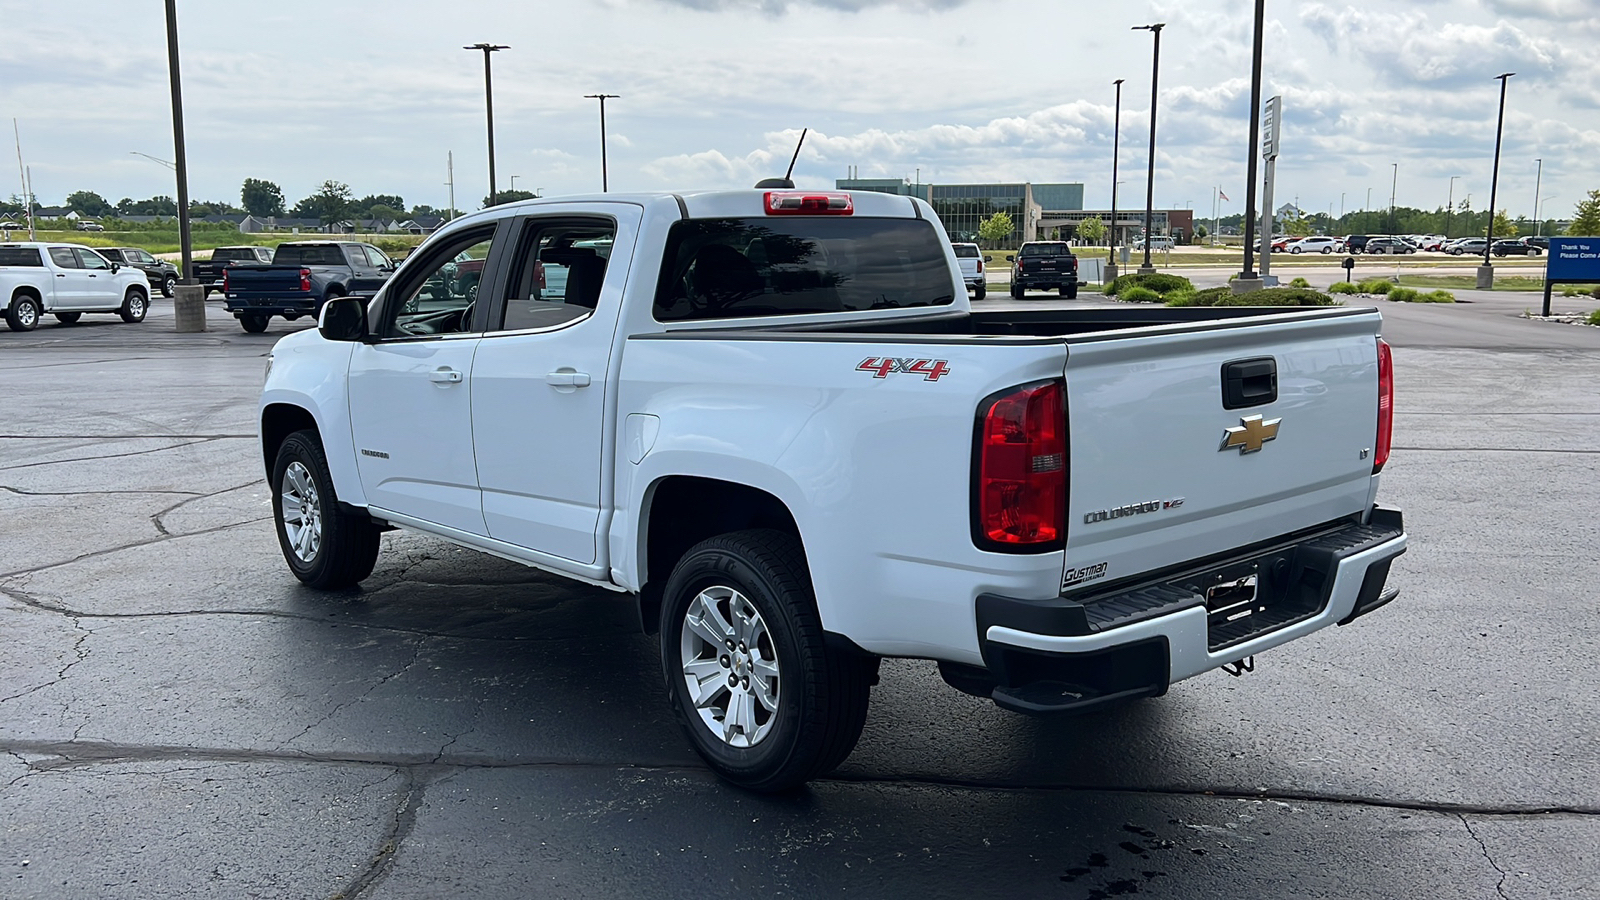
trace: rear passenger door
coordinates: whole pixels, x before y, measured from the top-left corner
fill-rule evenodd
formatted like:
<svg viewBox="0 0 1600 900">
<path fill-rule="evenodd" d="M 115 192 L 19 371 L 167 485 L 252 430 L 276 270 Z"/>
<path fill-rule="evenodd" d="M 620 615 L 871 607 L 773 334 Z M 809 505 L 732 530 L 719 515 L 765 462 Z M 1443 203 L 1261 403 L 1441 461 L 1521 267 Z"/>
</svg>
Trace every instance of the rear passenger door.
<svg viewBox="0 0 1600 900">
<path fill-rule="evenodd" d="M 491 538 L 585 565 L 596 560 L 602 478 L 615 451 L 605 445 L 607 395 L 616 389 L 609 374 L 617 321 L 640 220 L 640 209 L 618 204 L 614 216 L 555 214 L 522 218 L 507 272 L 491 301 L 489 324 L 474 361 L 472 385 L 473 433 L 485 522 Z"/>
<path fill-rule="evenodd" d="M 50 309 L 71 310 L 81 310 L 88 307 L 91 281 L 72 247 L 49 247 L 48 251 L 53 270 L 53 298 Z"/>
</svg>

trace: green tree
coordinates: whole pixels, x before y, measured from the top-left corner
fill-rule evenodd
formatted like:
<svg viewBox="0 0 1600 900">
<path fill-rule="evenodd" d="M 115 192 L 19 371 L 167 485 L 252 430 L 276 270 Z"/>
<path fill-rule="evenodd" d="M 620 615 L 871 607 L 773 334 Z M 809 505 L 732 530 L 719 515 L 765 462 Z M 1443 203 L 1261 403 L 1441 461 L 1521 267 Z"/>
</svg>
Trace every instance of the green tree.
<svg viewBox="0 0 1600 900">
<path fill-rule="evenodd" d="M 446 211 L 438 210 L 431 206 L 427 205 L 419 205 L 412 207 L 407 216 L 413 218 L 424 216 L 441 216 L 445 215 Z"/>
<path fill-rule="evenodd" d="M 252 215 L 261 217 L 280 216 L 285 213 L 285 203 L 281 188 L 273 182 L 252 178 L 245 178 L 241 191 L 241 202 L 245 210 Z"/>
<path fill-rule="evenodd" d="M 326 224 L 349 217 L 354 210 L 354 197 L 348 185 L 337 181 L 327 180 L 319 188 L 316 193 L 299 201 L 290 213 L 296 218 L 318 217 Z"/>
<path fill-rule="evenodd" d="M 365 214 L 367 218 L 385 221 L 397 221 L 407 218 L 403 207 L 394 207 L 382 204 L 374 204 L 367 209 Z"/>
<path fill-rule="evenodd" d="M 1078 236 L 1092 244 L 1100 244 L 1106 233 L 1106 227 L 1104 221 L 1097 217 L 1092 217 L 1080 222 L 1077 229 Z"/>
<path fill-rule="evenodd" d="M 398 195 L 368 195 L 354 202 L 354 208 L 360 215 L 370 218 L 382 218 L 383 216 L 373 212 L 374 208 L 381 206 L 394 210 L 405 210 L 406 206 L 402 197 Z"/>
<path fill-rule="evenodd" d="M 66 205 L 81 215 L 88 216 L 102 216 L 114 212 L 114 206 L 97 193 L 90 191 L 77 191 L 68 195 L 66 199 Z"/>
<path fill-rule="evenodd" d="M 1510 218 L 1506 210 L 1502 209 L 1493 216 L 1493 233 L 1496 239 L 1517 237 L 1518 232 L 1517 227 Z"/>
<path fill-rule="evenodd" d="M 155 215 L 176 217 L 178 210 L 176 201 L 169 196 L 162 195 L 140 201 L 124 198 L 117 203 L 116 208 L 117 214 L 122 216 L 135 215 Z"/>
<path fill-rule="evenodd" d="M 981 221 L 979 227 L 979 239 L 994 245 L 1009 239 L 1014 229 L 1014 223 L 1009 214 L 1003 211 L 998 211 Z"/>
<path fill-rule="evenodd" d="M 1196 226 L 1194 232 L 1196 239 L 1201 240 L 1205 239 L 1209 233 L 1208 229 L 1202 224 Z"/>
<path fill-rule="evenodd" d="M 1284 218 L 1280 224 L 1283 234 L 1298 237 L 1310 236 L 1312 228 L 1310 221 L 1302 215 L 1294 218 Z"/>
<path fill-rule="evenodd" d="M 502 190 L 496 192 L 496 205 L 500 205 L 535 198 L 536 194 L 532 192 L 519 190 Z M 483 198 L 482 209 L 490 206 L 488 195 Z"/>
<path fill-rule="evenodd" d="M 1588 193 L 1587 197 L 1576 205 L 1574 217 L 1566 232 L 1568 235 L 1585 236 L 1600 236 L 1600 190 L 1593 190 Z"/>
</svg>

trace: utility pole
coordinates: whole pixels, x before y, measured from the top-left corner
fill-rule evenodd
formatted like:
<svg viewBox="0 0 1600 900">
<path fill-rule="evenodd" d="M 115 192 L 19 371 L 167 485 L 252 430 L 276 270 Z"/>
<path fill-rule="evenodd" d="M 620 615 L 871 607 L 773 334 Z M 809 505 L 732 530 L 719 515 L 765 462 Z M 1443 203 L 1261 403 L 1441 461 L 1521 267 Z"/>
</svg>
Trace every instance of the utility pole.
<svg viewBox="0 0 1600 900">
<path fill-rule="evenodd" d="M 175 163 L 181 258 L 181 283 L 185 285 L 196 284 L 191 271 L 193 251 L 189 214 L 186 155 L 182 111 L 181 84 L 175 4 L 175 0 L 166 0 L 165 4 L 170 86 L 175 153 Z"/>
<path fill-rule="evenodd" d="M 1152 32 L 1154 40 L 1151 95 L 1149 151 L 1147 182 L 1147 195 L 1144 228 L 1144 259 L 1140 271 L 1142 275 L 1155 272 L 1151 259 L 1153 192 L 1154 173 L 1156 160 L 1156 128 L 1158 91 L 1160 38 L 1164 23 L 1156 23 L 1145 26 L 1134 26 L 1131 30 L 1148 30 Z"/>
<path fill-rule="evenodd" d="M 1124 79 L 1118 79 L 1113 82 L 1116 92 L 1114 120 L 1113 159 L 1113 188 L 1111 198 L 1110 235 L 1108 243 L 1108 260 L 1103 277 L 1107 284 L 1118 276 L 1118 271 L 1115 255 L 1117 240 L 1117 203 L 1120 124 L 1120 101 L 1121 89 Z"/>
<path fill-rule="evenodd" d="M 1257 160 L 1262 96 L 1262 65 L 1265 0 L 1255 0 L 1250 125 L 1247 154 L 1247 181 L 1244 220 L 1243 269 L 1234 283 L 1235 293 L 1244 293 L 1262 288 L 1264 283 L 1254 270 L 1253 246 L 1255 235 Z"/>
<path fill-rule="evenodd" d="M 1478 270 L 1476 284 L 1478 289 L 1493 289 L 1493 269 L 1490 260 L 1490 249 L 1494 241 L 1494 222 L 1499 165 L 1502 143 L 1505 101 L 1508 79 L 1516 73 L 1504 73 L 1496 77 L 1501 83 L 1499 110 L 1497 125 L 1494 160 L 1491 183 L 1491 200 L 1488 211 L 1488 222 L 1483 264 Z"/>
<path fill-rule="evenodd" d="M 37 240 L 34 222 L 31 189 L 31 181 L 27 173 L 20 147 L 20 132 L 15 117 L 13 123 L 19 169 L 19 179 L 22 192 L 24 211 L 29 231 L 29 240 Z"/>
<path fill-rule="evenodd" d="M 452 221 L 455 216 L 455 198 L 453 168 L 453 151 L 447 151 L 447 184 L 449 188 L 449 213 L 447 217 L 447 221 Z"/>
<path fill-rule="evenodd" d="M 605 103 L 606 99 L 617 99 L 619 95 L 599 93 L 592 95 L 583 95 L 587 99 L 595 99 L 599 100 L 600 114 L 601 143 L 602 159 L 602 192 L 608 192 L 608 174 L 606 144 Z"/>
<path fill-rule="evenodd" d="M 497 196 L 495 170 L 494 129 L 492 107 L 492 85 L 491 54 L 500 50 L 509 49 L 509 45 L 497 45 L 489 43 L 480 43 L 472 45 L 464 46 L 463 49 L 483 51 L 484 61 L 488 143 L 489 191 L 488 197 L 489 206 L 496 205 Z"/>
</svg>

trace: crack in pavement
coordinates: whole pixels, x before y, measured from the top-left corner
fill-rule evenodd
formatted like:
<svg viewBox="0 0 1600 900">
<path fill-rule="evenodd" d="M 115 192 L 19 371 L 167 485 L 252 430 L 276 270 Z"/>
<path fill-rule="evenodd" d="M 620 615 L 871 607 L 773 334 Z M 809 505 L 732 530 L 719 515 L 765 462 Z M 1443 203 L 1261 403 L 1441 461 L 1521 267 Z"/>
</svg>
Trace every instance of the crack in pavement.
<svg viewBox="0 0 1600 900">
<path fill-rule="evenodd" d="M 266 484 L 263 478 L 257 478 L 245 483 L 213 492 L 189 497 L 153 514 L 149 518 L 160 535 L 169 536 L 173 535 L 165 525 L 163 518 L 188 504 L 215 497 L 259 484 Z"/>
<path fill-rule="evenodd" d="M 75 491 L 32 491 L 7 485 L 0 485 L 0 490 L 22 496 L 43 497 L 61 497 L 95 495 L 188 495 L 198 498 L 204 495 L 200 492 L 168 489 L 134 490 L 97 490 Z"/>
<path fill-rule="evenodd" d="M 27 763 L 38 772 L 73 769 L 100 764 L 168 760 L 208 760 L 226 762 L 295 762 L 316 765 L 369 765 L 401 770 L 626 770 L 644 772 L 711 774 L 704 766 L 675 762 L 591 761 L 551 757 L 512 760 L 475 756 L 444 757 L 437 754 L 320 754 L 301 751 L 212 748 L 186 746 L 134 745 L 92 741 L 37 741 L 0 739 L 0 751 L 52 758 L 56 760 Z M 1121 794 L 1232 800 L 1302 802 L 1488 818 L 1545 816 L 1600 817 L 1600 805 L 1477 804 L 1397 800 L 1366 795 L 1219 787 L 1147 786 L 1092 784 L 1012 784 L 921 776 L 832 774 L 815 781 L 834 784 L 927 787 L 942 787 L 979 792 L 1084 793 Z"/>
<path fill-rule="evenodd" d="M 411 658 L 396 671 L 377 680 L 357 697 L 334 705 L 326 714 L 316 721 L 306 726 L 298 733 L 292 737 L 278 744 L 280 749 L 291 744 L 318 726 L 326 722 L 343 710 L 361 702 L 380 687 L 411 669 L 418 661 L 426 638 L 419 637 L 413 644 Z"/>
<path fill-rule="evenodd" d="M 1499 874 L 1500 878 L 1496 885 L 1496 893 L 1504 900 L 1510 900 L 1503 887 L 1508 873 L 1497 864 L 1491 855 L 1486 844 L 1472 827 L 1465 814 L 1457 813 L 1458 817 L 1469 834 L 1478 845 L 1485 859 L 1494 870 Z"/>
<path fill-rule="evenodd" d="M 370 888 L 382 883 L 387 877 L 400 848 L 413 831 L 427 790 L 441 773 L 434 771 L 421 771 L 414 769 L 401 770 L 406 779 L 391 824 L 380 838 L 375 852 L 365 869 L 332 896 L 332 900 L 356 900 Z"/>
<path fill-rule="evenodd" d="M 257 436 L 253 434 L 223 433 L 215 434 L 129 434 L 103 433 L 101 434 L 0 434 L 0 440 L 181 440 L 198 439 L 210 441 L 236 439 L 253 439 Z"/>
<path fill-rule="evenodd" d="M 4 697 L 0 697 L 0 704 L 23 697 L 59 683 L 65 679 L 69 671 L 88 657 L 89 651 L 83 647 L 85 642 L 93 633 L 92 629 L 84 628 L 78 616 L 68 616 L 76 630 L 81 632 L 74 642 L 72 649 L 74 658 L 61 668 L 53 680 L 35 686 L 23 691 Z"/>
<path fill-rule="evenodd" d="M 273 519 L 270 515 L 249 520 L 192 531 L 173 534 L 162 534 L 150 539 L 84 553 L 70 559 L 7 572 L 0 572 L 0 579 L 8 579 L 70 565 L 90 559 L 132 549 L 144 547 L 170 540 L 200 536 L 254 524 Z M 60 612 L 64 610 L 39 604 L 30 604 Z"/>
<path fill-rule="evenodd" d="M 0 466 L 0 471 L 11 471 L 21 469 L 44 466 L 109 459 L 122 458 L 139 455 L 156 453 L 214 442 L 223 438 L 205 438 L 198 440 L 193 440 L 182 443 L 150 450 L 140 450 L 123 453 L 35 462 L 8 466 Z"/>
</svg>

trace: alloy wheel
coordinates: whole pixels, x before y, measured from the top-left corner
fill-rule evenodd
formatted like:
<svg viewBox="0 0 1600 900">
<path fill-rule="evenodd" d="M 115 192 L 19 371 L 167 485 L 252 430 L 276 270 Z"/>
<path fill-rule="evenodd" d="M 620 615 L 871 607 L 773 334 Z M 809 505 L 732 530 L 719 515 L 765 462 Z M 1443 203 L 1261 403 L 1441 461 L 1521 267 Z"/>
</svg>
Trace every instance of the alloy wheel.
<svg viewBox="0 0 1600 900">
<path fill-rule="evenodd" d="M 688 605 L 681 630 L 680 656 L 687 695 L 705 726 L 729 747 L 748 748 L 757 745 L 771 732 L 778 712 L 780 676 L 776 650 L 760 612 L 739 590 L 725 586 L 704 588 Z"/>
<path fill-rule="evenodd" d="M 285 536 L 296 557 L 305 564 L 314 561 L 321 547 L 322 531 L 322 514 L 319 495 L 310 471 L 299 461 L 294 461 L 286 468 L 281 486 L 282 524 Z"/>
</svg>

